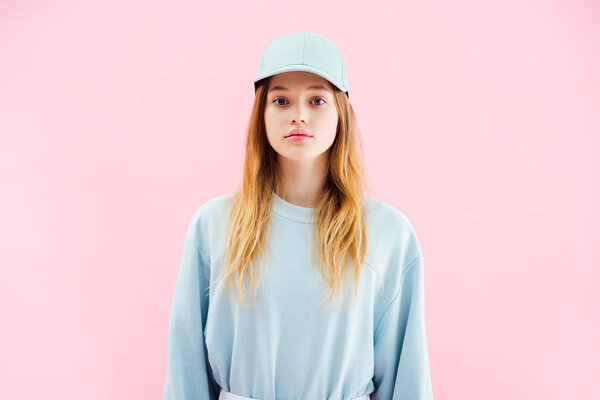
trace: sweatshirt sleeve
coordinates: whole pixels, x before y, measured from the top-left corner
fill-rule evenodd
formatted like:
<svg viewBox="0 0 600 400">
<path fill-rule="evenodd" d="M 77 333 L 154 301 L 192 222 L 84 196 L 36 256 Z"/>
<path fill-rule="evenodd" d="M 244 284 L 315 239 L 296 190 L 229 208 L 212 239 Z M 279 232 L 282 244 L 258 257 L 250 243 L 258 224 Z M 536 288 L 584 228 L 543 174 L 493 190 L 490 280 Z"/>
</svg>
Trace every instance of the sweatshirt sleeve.
<svg viewBox="0 0 600 400">
<path fill-rule="evenodd" d="M 399 290 L 385 311 L 374 331 L 374 379 L 375 391 L 372 396 L 371 400 L 432 400 L 433 396 L 429 365 L 425 327 L 424 308 L 424 281 L 422 255 L 410 262 L 401 274 Z"/>
<path fill-rule="evenodd" d="M 208 308 L 208 298 L 205 291 L 209 284 L 209 265 L 199 246 L 191 227 L 186 234 L 183 252 L 176 281 L 171 308 L 168 335 L 168 365 L 162 400 L 195 400 L 200 399 L 217 400 L 217 385 L 214 381 L 208 359 L 207 351 L 204 339 L 204 331 Z"/>
</svg>

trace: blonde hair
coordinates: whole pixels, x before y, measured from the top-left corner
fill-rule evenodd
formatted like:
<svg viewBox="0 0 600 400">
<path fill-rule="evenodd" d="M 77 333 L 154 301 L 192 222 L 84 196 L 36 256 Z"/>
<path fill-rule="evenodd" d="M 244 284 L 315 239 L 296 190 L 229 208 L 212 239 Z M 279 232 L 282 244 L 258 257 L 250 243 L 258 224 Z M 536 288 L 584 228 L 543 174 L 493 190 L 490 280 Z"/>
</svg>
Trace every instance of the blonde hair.
<svg viewBox="0 0 600 400">
<path fill-rule="evenodd" d="M 356 302 L 361 273 L 367 252 L 366 217 L 364 202 L 365 186 L 368 193 L 363 166 L 363 146 L 354 111 L 345 93 L 332 85 L 334 92 L 334 100 L 339 116 L 335 139 L 330 148 L 327 177 L 315 213 L 314 230 L 315 244 L 318 251 L 318 260 L 314 260 L 328 288 L 322 301 L 335 297 L 339 300 L 350 260 L 353 264 L 354 278 L 354 298 Z M 233 197 L 233 203 L 228 222 L 228 244 L 223 256 L 221 273 L 216 282 L 227 279 L 227 289 L 232 290 L 238 283 L 242 304 L 248 298 L 243 284 L 248 277 L 254 294 L 253 305 L 259 283 L 258 266 L 255 262 L 257 254 L 264 261 L 266 241 L 270 231 L 271 219 L 270 215 L 272 192 L 279 194 L 284 190 L 279 179 L 276 153 L 267 140 L 264 118 L 267 94 L 271 80 L 269 76 L 258 83 L 247 132 L 241 190 L 237 189 Z"/>
</svg>

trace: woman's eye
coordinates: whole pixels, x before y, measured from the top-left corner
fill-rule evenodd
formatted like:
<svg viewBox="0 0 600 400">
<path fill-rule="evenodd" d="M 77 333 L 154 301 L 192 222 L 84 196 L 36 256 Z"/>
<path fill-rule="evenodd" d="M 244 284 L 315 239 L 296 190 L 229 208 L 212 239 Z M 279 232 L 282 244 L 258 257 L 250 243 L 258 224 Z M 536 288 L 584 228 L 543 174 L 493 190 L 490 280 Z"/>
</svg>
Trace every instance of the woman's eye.
<svg viewBox="0 0 600 400">
<path fill-rule="evenodd" d="M 283 98 L 277 98 L 273 100 L 273 103 L 275 103 L 280 106 L 286 105 L 284 104 L 279 103 L 279 101 L 288 101 Z M 312 100 L 320 101 L 318 100 L 320 100 L 324 102 L 326 101 L 322 98 L 316 98 Z M 321 105 L 324 103 L 317 103 L 319 104 L 314 104 L 317 105 Z"/>
</svg>

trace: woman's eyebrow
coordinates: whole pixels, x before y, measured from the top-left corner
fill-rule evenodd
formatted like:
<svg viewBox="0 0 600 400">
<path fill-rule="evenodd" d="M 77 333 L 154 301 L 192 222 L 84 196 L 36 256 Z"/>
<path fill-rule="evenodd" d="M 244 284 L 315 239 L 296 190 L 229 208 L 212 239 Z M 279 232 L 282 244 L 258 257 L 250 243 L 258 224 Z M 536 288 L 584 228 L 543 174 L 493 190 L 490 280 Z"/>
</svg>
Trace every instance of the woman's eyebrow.
<svg viewBox="0 0 600 400">
<path fill-rule="evenodd" d="M 327 91 L 329 91 L 329 89 L 324 86 L 320 85 L 315 85 L 308 87 L 307 90 L 314 89 L 319 89 Z M 269 92 L 278 90 L 285 91 L 289 91 L 289 89 L 282 86 L 274 86 L 269 89 Z"/>
</svg>

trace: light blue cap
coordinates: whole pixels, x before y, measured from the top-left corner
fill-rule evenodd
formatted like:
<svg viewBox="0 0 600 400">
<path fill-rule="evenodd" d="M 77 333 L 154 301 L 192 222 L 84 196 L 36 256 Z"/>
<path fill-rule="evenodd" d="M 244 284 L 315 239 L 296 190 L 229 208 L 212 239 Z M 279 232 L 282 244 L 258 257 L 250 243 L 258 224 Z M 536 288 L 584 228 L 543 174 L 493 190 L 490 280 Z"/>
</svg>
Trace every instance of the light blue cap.
<svg viewBox="0 0 600 400">
<path fill-rule="evenodd" d="M 349 96 L 346 72 L 343 59 L 341 53 L 335 44 L 324 37 L 308 31 L 304 30 L 279 37 L 270 42 L 263 52 L 258 71 L 254 79 L 255 93 L 258 86 L 257 82 L 264 78 L 284 72 L 295 71 L 307 71 L 318 75 L 326 79 Z"/>
</svg>

